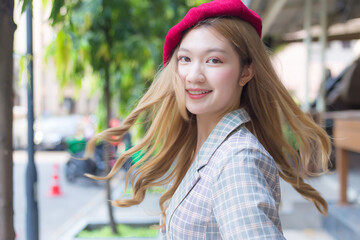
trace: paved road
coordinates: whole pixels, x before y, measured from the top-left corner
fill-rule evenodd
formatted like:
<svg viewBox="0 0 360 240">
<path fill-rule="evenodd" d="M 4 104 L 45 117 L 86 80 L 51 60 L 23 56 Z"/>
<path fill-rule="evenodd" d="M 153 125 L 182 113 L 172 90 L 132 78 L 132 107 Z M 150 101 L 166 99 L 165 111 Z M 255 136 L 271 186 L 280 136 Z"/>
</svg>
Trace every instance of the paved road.
<svg viewBox="0 0 360 240">
<path fill-rule="evenodd" d="M 63 230 L 69 220 L 70 221 L 88 204 L 100 194 L 102 194 L 104 189 L 84 179 L 74 184 L 67 183 L 64 177 L 64 166 L 70 155 L 66 152 L 36 152 L 35 156 L 38 178 L 38 197 L 39 219 L 40 240 L 52 240 L 52 236 Z M 14 158 L 14 202 L 15 224 L 15 228 L 17 235 L 16 240 L 26 240 L 26 204 L 25 181 L 27 161 L 27 153 L 24 151 L 15 151 L 13 156 Z M 62 192 L 62 196 L 54 197 L 50 197 L 49 193 L 53 179 L 54 169 L 54 163 L 59 165 L 59 184 Z"/>
</svg>

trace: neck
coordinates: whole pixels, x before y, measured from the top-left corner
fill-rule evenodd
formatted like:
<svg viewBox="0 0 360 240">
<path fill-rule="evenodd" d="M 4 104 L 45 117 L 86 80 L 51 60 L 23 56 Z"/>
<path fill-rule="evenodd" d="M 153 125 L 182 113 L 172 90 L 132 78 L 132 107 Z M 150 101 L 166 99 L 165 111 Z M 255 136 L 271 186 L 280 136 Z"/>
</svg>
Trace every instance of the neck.
<svg viewBox="0 0 360 240">
<path fill-rule="evenodd" d="M 222 118 L 216 117 L 211 117 L 202 115 L 198 115 L 196 116 L 197 120 L 197 143 L 196 154 L 201 147 L 217 124 L 221 119 Z"/>
</svg>

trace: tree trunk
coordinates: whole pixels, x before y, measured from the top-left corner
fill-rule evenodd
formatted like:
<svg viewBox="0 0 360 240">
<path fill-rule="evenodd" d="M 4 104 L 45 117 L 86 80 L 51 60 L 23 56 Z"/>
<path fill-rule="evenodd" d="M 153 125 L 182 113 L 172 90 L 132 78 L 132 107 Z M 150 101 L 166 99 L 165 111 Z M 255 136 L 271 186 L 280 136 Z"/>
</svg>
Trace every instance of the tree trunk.
<svg viewBox="0 0 360 240">
<path fill-rule="evenodd" d="M 109 70 L 110 63 L 107 63 L 105 69 L 105 76 L 104 95 L 105 99 L 106 119 L 106 125 L 108 129 L 110 126 L 110 120 L 112 115 L 111 110 L 112 93 L 110 89 L 110 68 Z M 118 234 L 114 218 L 113 211 L 113 207 L 110 201 L 111 199 L 111 181 L 109 178 L 106 182 L 107 204 L 110 223 L 110 226 L 114 234 Z M 112 41 L 110 35 L 110 29 L 111 21 L 108 19 L 106 19 L 106 23 L 103 28 L 106 40 L 110 50 L 112 45 Z M 105 143 L 106 156 L 105 154 L 106 160 L 106 173 L 110 172 L 110 143 Z M 103 1 L 102 4 L 105 10 L 106 1 Z"/>
<path fill-rule="evenodd" d="M 105 98 L 106 116 L 106 125 L 109 129 L 110 126 L 111 110 L 111 102 L 110 81 L 110 76 L 108 66 L 105 70 L 105 81 L 104 94 Z M 114 234 L 118 234 L 113 214 L 113 208 L 111 202 L 109 201 L 111 198 L 111 189 L 110 180 L 109 178 L 106 182 L 107 203 L 109 216 L 110 224 L 111 229 Z M 106 172 L 107 174 L 110 170 L 110 145 L 109 143 L 105 143 L 104 148 L 105 146 Z"/>
<path fill-rule="evenodd" d="M 15 239 L 14 224 L 13 197 L 13 167 L 12 150 L 12 125 L 13 115 L 12 111 L 13 105 L 13 43 L 14 33 L 16 26 L 13 20 L 14 0 L 0 0 L 0 240 L 6 240 Z"/>
</svg>

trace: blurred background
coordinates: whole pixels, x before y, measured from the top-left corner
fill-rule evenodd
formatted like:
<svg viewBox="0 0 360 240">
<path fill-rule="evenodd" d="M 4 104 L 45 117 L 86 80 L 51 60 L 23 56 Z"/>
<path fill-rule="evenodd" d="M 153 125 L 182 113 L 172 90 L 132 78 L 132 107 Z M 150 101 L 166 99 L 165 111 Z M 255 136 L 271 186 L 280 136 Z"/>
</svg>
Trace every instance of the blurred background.
<svg viewBox="0 0 360 240">
<path fill-rule="evenodd" d="M 77 232 L 91 223 L 109 223 L 106 206 L 105 182 L 91 181 L 81 176 L 85 171 L 101 175 L 106 171 L 102 154 L 105 146 L 98 146 L 96 158 L 79 164 L 75 157 L 81 157 L 87 140 L 97 132 L 108 127 L 118 126 L 132 109 L 150 84 L 154 75 L 161 64 L 163 42 L 168 29 L 179 21 L 190 8 L 209 1 L 201 0 L 96 0 L 48 1 L 33 0 L 33 9 L 33 56 L 28 56 L 26 48 L 26 15 L 22 11 L 22 1 L 15 1 L 14 20 L 17 26 L 14 36 L 14 67 L 13 76 L 14 102 L 13 113 L 14 203 L 16 239 L 26 239 L 26 217 L 25 190 L 27 155 L 27 88 L 29 76 L 26 66 L 31 58 L 34 64 L 34 127 L 35 159 L 38 170 L 38 185 L 40 239 L 73 239 Z M 355 0 L 243 0 L 246 4 L 263 18 L 263 41 L 268 46 L 275 68 L 284 84 L 299 105 L 319 121 L 333 138 L 334 117 L 329 117 L 328 112 L 355 111 L 360 108 L 360 72 L 359 68 L 360 40 L 360 2 Z M 340 187 L 335 150 L 332 159 L 332 175 L 308 180 L 320 191 L 333 207 L 327 219 L 318 214 L 314 206 L 302 198 L 286 184 L 282 182 L 283 200 L 281 214 L 286 239 L 360 239 L 359 203 L 360 199 L 360 168 L 358 151 L 355 147 L 348 154 L 349 165 L 346 206 L 338 209 Z M 158 221 L 158 199 L 162 190 L 152 192 L 139 207 L 113 210 L 116 222 L 139 222 L 152 223 Z M 122 141 L 109 146 L 112 160 L 141 139 L 145 129 L 138 124 Z M 130 161 L 112 182 L 112 198 L 119 197 L 124 189 L 124 172 L 130 165 Z M 351 223 L 344 223 L 343 219 L 352 219 Z"/>
</svg>

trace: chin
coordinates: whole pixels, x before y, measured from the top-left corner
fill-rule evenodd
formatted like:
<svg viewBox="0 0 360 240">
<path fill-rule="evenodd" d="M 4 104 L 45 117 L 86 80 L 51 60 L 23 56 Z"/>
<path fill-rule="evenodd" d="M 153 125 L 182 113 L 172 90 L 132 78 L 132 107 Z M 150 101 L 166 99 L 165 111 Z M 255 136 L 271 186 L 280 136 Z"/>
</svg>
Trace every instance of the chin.
<svg viewBox="0 0 360 240">
<path fill-rule="evenodd" d="M 187 110 L 192 114 L 197 115 L 206 113 L 207 112 L 203 109 L 191 107 L 187 107 Z"/>
</svg>

